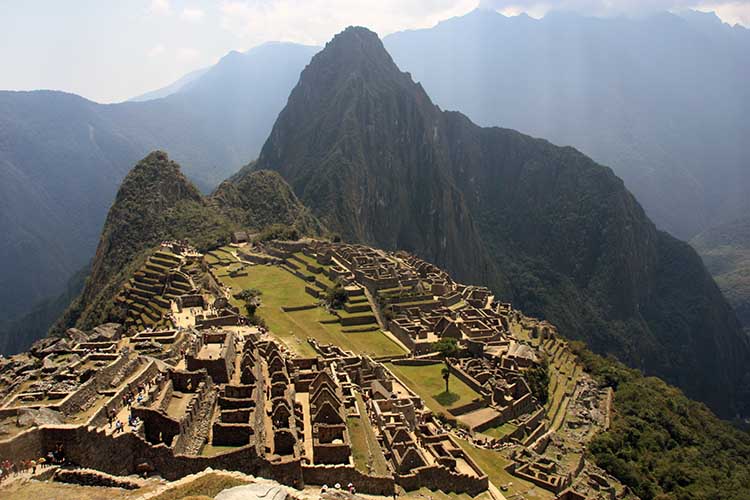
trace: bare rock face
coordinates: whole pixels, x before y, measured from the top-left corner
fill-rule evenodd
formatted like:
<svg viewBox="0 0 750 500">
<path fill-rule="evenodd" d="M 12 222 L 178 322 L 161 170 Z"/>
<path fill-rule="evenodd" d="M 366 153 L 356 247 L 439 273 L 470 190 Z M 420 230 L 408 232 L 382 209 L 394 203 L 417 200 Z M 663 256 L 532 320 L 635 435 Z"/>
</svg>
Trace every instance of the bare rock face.
<svg viewBox="0 0 750 500">
<path fill-rule="evenodd" d="M 289 500 L 293 498 L 288 492 L 286 488 L 277 484 L 270 482 L 260 482 L 226 489 L 219 493 L 214 500 Z"/>
<path fill-rule="evenodd" d="M 93 341 L 113 341 L 117 340 L 121 337 L 124 330 L 121 324 L 117 323 L 105 323 L 94 328 L 90 338 Z"/>
<path fill-rule="evenodd" d="M 58 425 L 63 423 L 62 415 L 58 412 L 47 408 L 42 408 L 38 409 L 25 409 L 20 411 L 17 422 L 20 427 L 24 427 L 48 425 Z"/>
</svg>

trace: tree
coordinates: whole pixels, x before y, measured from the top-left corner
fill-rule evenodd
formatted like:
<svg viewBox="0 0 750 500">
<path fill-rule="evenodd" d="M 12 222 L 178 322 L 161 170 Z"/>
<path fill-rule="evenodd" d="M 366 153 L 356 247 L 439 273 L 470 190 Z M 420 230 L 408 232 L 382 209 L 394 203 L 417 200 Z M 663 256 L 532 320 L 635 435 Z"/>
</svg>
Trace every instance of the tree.
<svg viewBox="0 0 750 500">
<path fill-rule="evenodd" d="M 347 295 L 345 289 L 343 285 L 340 281 L 337 281 L 334 287 L 328 289 L 325 300 L 329 307 L 333 309 L 340 309 L 347 300 Z"/>
<path fill-rule="evenodd" d="M 547 358 L 544 356 L 539 364 L 527 370 L 525 374 L 525 378 L 534 397 L 543 405 L 548 401 L 548 391 L 550 379 L 549 372 L 549 366 Z"/>
<path fill-rule="evenodd" d="M 456 357 L 459 351 L 458 346 L 456 339 L 449 337 L 444 337 L 434 344 L 434 349 L 440 353 L 442 359 L 446 359 L 450 357 Z"/>
<path fill-rule="evenodd" d="M 445 390 L 446 393 L 449 393 L 449 379 L 451 374 L 450 370 L 448 366 L 444 366 L 441 371 L 441 375 L 443 379 L 445 382 L 446 389 Z"/>
<path fill-rule="evenodd" d="M 257 299 L 262 295 L 262 291 L 256 288 L 249 288 L 243 290 L 235 295 L 235 298 L 248 302 L 252 301 L 257 303 Z"/>
</svg>

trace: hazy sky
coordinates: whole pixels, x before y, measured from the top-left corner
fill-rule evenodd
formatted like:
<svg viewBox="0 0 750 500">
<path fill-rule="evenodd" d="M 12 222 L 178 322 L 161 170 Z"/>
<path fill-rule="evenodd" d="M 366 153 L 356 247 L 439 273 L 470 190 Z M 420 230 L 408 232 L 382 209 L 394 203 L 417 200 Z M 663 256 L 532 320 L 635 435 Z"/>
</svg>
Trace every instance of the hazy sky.
<svg viewBox="0 0 750 500">
<path fill-rule="evenodd" d="M 750 1 L 656 0 L 360 0 L 0 0 L 0 59 L 3 69 L 0 73 L 0 89 L 25 90 L 43 88 L 70 91 L 99 102 L 116 102 L 168 84 L 191 70 L 210 65 L 231 50 L 245 50 L 266 41 L 279 40 L 321 45 L 348 25 L 365 25 L 383 36 L 402 29 L 429 27 L 443 19 L 464 14 L 480 5 L 509 14 L 524 12 L 538 18 L 550 10 L 561 8 L 593 15 L 613 15 L 647 13 L 651 11 L 690 8 L 716 11 L 725 22 L 750 26 Z"/>
</svg>

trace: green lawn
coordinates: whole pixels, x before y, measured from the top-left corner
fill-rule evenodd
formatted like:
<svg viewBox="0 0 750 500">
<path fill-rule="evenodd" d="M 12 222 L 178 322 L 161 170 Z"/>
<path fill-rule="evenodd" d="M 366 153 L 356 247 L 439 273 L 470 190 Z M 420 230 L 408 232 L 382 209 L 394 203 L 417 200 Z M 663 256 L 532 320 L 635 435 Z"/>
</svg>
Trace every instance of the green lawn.
<svg viewBox="0 0 750 500">
<path fill-rule="evenodd" d="M 373 473 L 379 475 L 385 475 L 389 473 L 386 461 L 381 448 L 371 426 L 368 421 L 367 413 L 360 395 L 355 394 L 357 404 L 361 417 L 348 417 L 347 424 L 350 436 L 352 449 L 352 454 L 356 468 L 363 473 L 369 473 L 368 468 L 368 461 L 371 464 Z"/>
<path fill-rule="evenodd" d="M 224 276 L 221 267 L 214 268 L 226 286 L 231 286 L 233 295 L 246 288 L 257 288 L 262 291 L 261 306 L 257 313 L 264 318 L 273 334 L 302 356 L 314 356 L 315 352 L 307 342 L 306 338 L 311 337 L 321 342 L 335 344 L 358 353 L 377 356 L 400 355 L 404 353 L 403 349 L 380 331 L 345 333 L 339 323 L 321 324 L 320 321 L 337 319 L 321 307 L 296 312 L 283 312 L 280 306 L 301 306 L 315 303 L 315 299 L 304 291 L 305 283 L 299 278 L 277 266 L 255 265 L 244 268 L 248 275 L 235 277 Z M 232 299 L 236 305 L 241 306 L 239 301 Z"/>
<path fill-rule="evenodd" d="M 445 383 L 440 372 L 444 365 L 440 363 L 426 366 L 415 366 L 395 365 L 388 362 L 387 367 L 403 382 L 419 395 L 432 410 L 447 413 L 448 408 L 457 407 L 469 403 L 480 395 L 459 379 L 452 375 L 449 380 L 449 393 L 445 393 Z"/>
<path fill-rule="evenodd" d="M 507 422 L 499 426 L 487 429 L 481 433 L 494 438 L 500 438 L 513 432 L 518 428 L 518 426 L 509 422 Z"/>
<path fill-rule="evenodd" d="M 502 491 L 506 497 L 545 500 L 552 499 L 556 496 L 551 492 L 542 489 L 529 482 L 520 479 L 505 471 L 504 467 L 510 463 L 499 452 L 480 448 L 473 446 L 469 442 L 456 438 L 456 440 L 463 449 L 488 476 L 490 482 L 500 489 L 505 485 L 508 491 Z"/>
</svg>

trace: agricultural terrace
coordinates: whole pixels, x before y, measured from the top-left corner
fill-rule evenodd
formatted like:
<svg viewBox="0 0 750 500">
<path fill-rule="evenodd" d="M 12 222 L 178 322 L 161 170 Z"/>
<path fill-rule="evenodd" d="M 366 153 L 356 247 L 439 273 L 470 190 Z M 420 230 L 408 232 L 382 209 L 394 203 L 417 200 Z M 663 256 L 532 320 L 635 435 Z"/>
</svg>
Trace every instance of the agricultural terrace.
<svg viewBox="0 0 750 500">
<path fill-rule="evenodd" d="M 261 302 L 257 314 L 265 320 L 271 332 L 301 356 L 312 357 L 317 354 L 307 342 L 307 338 L 313 338 L 322 343 L 335 344 L 359 354 L 368 354 L 375 357 L 388 356 L 396 356 L 404 354 L 403 349 L 378 329 L 369 329 L 365 331 L 348 331 L 338 322 L 338 318 L 321 307 L 314 307 L 315 299 L 306 293 L 304 289 L 306 282 L 279 266 L 241 264 L 225 251 L 221 249 L 212 253 L 226 258 L 218 260 L 213 255 L 209 261 L 217 276 L 225 286 L 230 287 L 233 295 L 245 289 L 256 288 L 262 291 Z M 281 307 L 295 307 L 310 305 L 309 309 L 286 312 Z M 230 276 L 228 272 L 242 269 L 240 275 Z M 232 298 L 234 304 L 242 308 L 242 301 Z"/>
<path fill-rule="evenodd" d="M 498 452 L 493 450 L 475 447 L 467 441 L 460 439 L 455 439 L 464 450 L 479 466 L 488 476 L 489 480 L 495 487 L 503 489 L 503 493 L 507 499 L 523 498 L 529 500 L 551 500 L 555 498 L 555 494 L 510 474 L 504 468 L 511 463 Z"/>
</svg>

